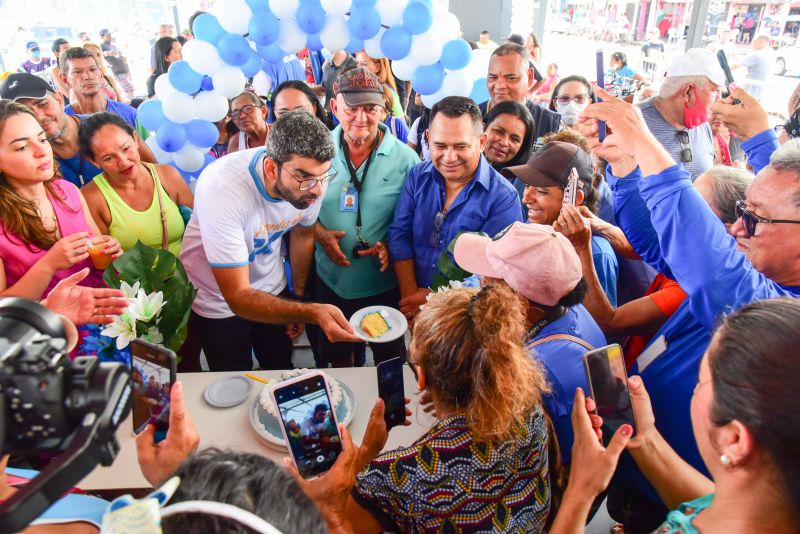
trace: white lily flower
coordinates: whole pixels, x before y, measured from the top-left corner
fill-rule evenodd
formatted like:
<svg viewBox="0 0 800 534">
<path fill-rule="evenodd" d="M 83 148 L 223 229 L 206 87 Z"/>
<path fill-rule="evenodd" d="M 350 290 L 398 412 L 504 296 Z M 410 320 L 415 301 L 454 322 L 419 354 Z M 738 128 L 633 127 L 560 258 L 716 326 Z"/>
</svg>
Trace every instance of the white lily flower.
<svg viewBox="0 0 800 534">
<path fill-rule="evenodd" d="M 163 292 L 159 291 L 148 295 L 141 289 L 139 289 L 135 299 L 132 300 L 128 310 L 131 315 L 138 321 L 149 322 L 156 318 L 164 306 L 167 302 L 163 300 Z"/>
<path fill-rule="evenodd" d="M 116 338 L 116 346 L 119 351 L 126 347 L 137 337 L 136 330 L 136 320 L 127 312 L 119 316 L 115 317 L 114 321 L 102 330 L 101 334 L 108 337 Z"/>
<path fill-rule="evenodd" d="M 120 290 L 123 291 L 125 297 L 129 299 L 134 299 L 140 289 L 140 285 L 139 281 L 135 282 L 133 286 L 130 286 L 126 281 L 121 281 Z"/>
</svg>

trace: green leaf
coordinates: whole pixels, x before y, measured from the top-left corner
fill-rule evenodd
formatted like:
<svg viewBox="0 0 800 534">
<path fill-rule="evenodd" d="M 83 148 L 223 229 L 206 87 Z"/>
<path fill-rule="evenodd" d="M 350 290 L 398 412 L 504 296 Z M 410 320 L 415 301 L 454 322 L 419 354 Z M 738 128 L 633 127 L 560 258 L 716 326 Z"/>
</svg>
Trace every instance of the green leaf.
<svg viewBox="0 0 800 534">
<path fill-rule="evenodd" d="M 448 287 L 451 280 L 461 281 L 473 274 L 461 268 L 455 263 L 453 259 L 455 243 L 459 236 L 465 233 L 475 234 L 487 237 L 489 236 L 482 232 L 459 232 L 453 240 L 449 243 L 447 248 L 442 251 L 437 263 L 437 269 L 432 280 L 431 290 L 435 291 L 441 287 Z"/>
<path fill-rule="evenodd" d="M 166 250 L 152 248 L 137 240 L 137 244 L 114 261 L 104 274 L 104 281 L 110 287 L 119 288 L 122 280 L 131 285 L 138 281 L 142 289 L 148 294 L 161 291 L 166 303 L 160 314 L 159 329 L 164 338 L 163 345 L 177 352 L 186 339 L 189 314 L 197 290 L 191 283 L 184 267 L 178 258 Z M 139 333 L 140 324 L 136 324 Z M 144 327 L 141 332 L 147 332 Z"/>
</svg>

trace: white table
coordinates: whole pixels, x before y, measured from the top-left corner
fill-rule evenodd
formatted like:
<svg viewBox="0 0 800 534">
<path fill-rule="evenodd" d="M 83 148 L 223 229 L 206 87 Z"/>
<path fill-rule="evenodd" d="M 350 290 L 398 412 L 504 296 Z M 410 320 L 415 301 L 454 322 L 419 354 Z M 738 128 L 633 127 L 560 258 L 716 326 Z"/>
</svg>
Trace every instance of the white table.
<svg viewBox="0 0 800 534">
<path fill-rule="evenodd" d="M 288 452 L 266 444 L 258 437 L 249 422 L 249 413 L 264 384 L 254 381 L 254 386 L 245 402 L 231 408 L 222 409 L 210 407 L 202 397 L 203 391 L 208 384 L 225 376 L 244 375 L 240 372 L 204 372 L 200 373 L 179 373 L 178 378 L 183 384 L 185 403 L 200 436 L 200 448 L 213 447 L 260 454 L 279 462 Z M 86 490 L 109 490 L 143 488 L 149 487 L 138 466 L 135 444 L 130 417 L 118 427 L 117 438 L 120 444 L 120 451 L 112 466 L 98 467 L 76 486 Z M 336 378 L 350 387 L 356 396 L 356 411 L 348 428 L 355 443 L 360 443 L 366 428 L 370 412 L 378 396 L 376 369 L 372 367 L 327 369 L 326 373 Z M 410 444 L 433 425 L 434 420 L 418 408 L 418 396 L 414 377 L 409 368 L 404 365 L 404 383 L 406 396 L 411 398 L 412 425 L 408 427 L 395 427 L 390 432 L 386 450 Z M 253 374 L 266 378 L 279 378 L 282 371 L 258 371 Z"/>
</svg>

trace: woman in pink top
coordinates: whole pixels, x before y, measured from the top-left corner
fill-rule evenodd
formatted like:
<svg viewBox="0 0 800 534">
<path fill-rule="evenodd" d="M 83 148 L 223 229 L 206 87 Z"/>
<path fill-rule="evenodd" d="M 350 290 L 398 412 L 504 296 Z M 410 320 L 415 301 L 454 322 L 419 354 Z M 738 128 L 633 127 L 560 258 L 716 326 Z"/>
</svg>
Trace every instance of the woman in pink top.
<svg viewBox="0 0 800 534">
<path fill-rule="evenodd" d="M 67 181 L 58 178 L 53 161 L 52 149 L 41 127 L 27 107 L 7 100 L 0 101 L 0 296 L 16 296 L 36 300 L 43 298 L 60 280 L 86 267 L 92 268 L 92 274 L 83 281 L 82 285 L 102 286 L 101 273 L 93 268 L 89 258 L 87 237 L 100 234 L 78 189 Z M 115 256 L 120 252 L 119 243 L 113 238 L 102 236 L 105 241 L 104 254 Z"/>
</svg>

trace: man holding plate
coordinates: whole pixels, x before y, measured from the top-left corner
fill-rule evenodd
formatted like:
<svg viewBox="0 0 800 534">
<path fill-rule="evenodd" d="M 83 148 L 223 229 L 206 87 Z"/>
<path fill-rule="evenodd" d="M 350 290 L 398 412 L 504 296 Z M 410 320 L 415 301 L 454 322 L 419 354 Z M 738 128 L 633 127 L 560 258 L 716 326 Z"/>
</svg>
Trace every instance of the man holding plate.
<svg viewBox="0 0 800 534">
<path fill-rule="evenodd" d="M 337 305 L 347 317 L 363 308 L 373 306 L 397 307 L 400 296 L 396 276 L 389 268 L 388 249 L 385 244 L 386 234 L 407 174 L 419 160 L 415 152 L 395 137 L 381 121 L 384 103 L 383 86 L 376 76 L 363 67 L 345 71 L 334 83 L 334 96 L 329 105 L 340 123 L 332 133 L 335 152 L 331 168 L 336 171 L 323 200 L 315 229 L 317 281 L 317 299 L 321 302 Z M 354 362 L 353 345 L 349 343 L 331 343 L 320 335 L 318 359 L 337 367 L 352 366 Z M 376 363 L 406 354 L 405 345 L 402 337 L 386 343 L 370 343 Z"/>
</svg>

